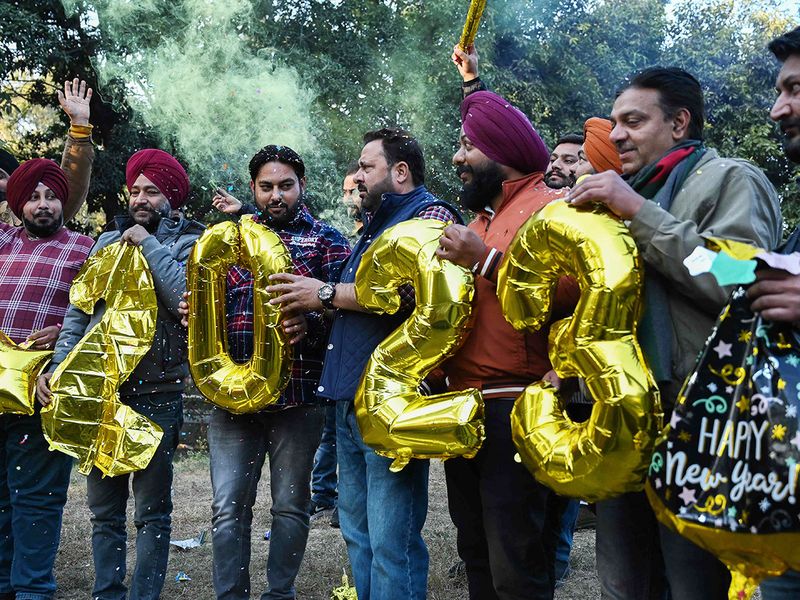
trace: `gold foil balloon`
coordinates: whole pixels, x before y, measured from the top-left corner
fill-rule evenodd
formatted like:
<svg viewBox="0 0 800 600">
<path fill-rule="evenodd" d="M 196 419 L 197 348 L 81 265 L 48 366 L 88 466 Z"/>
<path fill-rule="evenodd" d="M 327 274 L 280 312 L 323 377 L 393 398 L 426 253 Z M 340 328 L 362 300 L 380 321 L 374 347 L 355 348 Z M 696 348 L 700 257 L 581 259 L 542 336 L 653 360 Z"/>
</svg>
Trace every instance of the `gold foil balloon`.
<svg viewBox="0 0 800 600">
<path fill-rule="evenodd" d="M 150 348 L 155 332 L 157 312 L 157 301 L 151 274 L 140 247 L 115 243 L 100 250 L 86 261 L 70 288 L 70 303 L 86 314 L 93 314 L 97 301 L 104 300 L 106 307 L 102 319 L 85 334 L 56 369 L 50 381 L 53 401 L 41 411 L 43 432 L 51 448 L 78 458 L 79 472 L 87 475 L 94 465 L 108 476 L 121 475 L 145 468 L 155 453 L 163 435 L 161 428 L 150 420 L 119 401 L 118 390 Z"/>
<path fill-rule="evenodd" d="M 473 44 L 480 24 L 481 17 L 486 5 L 486 0 L 471 0 L 461 37 L 459 44 L 462 50 L 466 51 L 469 46 Z"/>
<path fill-rule="evenodd" d="M 599 207 L 589 210 L 576 209 L 559 200 L 538 211 L 521 227 L 509 248 L 498 273 L 498 297 L 506 318 L 516 329 L 539 329 L 548 322 L 559 277 L 573 276 L 582 292 L 573 316 L 551 324 L 549 338 L 550 360 L 559 377 L 583 377 L 595 402 L 590 419 L 583 423 L 572 422 L 566 415 L 556 389 L 543 381 L 530 385 L 517 401 L 512 413 L 512 434 L 522 461 L 537 479 L 560 494 L 595 501 L 642 489 L 656 437 L 663 423 L 659 394 L 636 339 L 636 326 L 641 310 L 643 271 L 636 245 L 624 224 Z"/>
<path fill-rule="evenodd" d="M 17 345 L 0 330 L 0 414 L 15 414 L 34 415 L 36 380 L 54 352 L 27 349 L 25 344 Z"/>
<path fill-rule="evenodd" d="M 364 441 L 380 455 L 395 459 L 390 469 L 398 472 L 413 458 L 474 457 L 484 439 L 482 395 L 475 389 L 424 397 L 417 391 L 424 377 L 458 349 L 467 335 L 474 289 L 472 275 L 468 270 L 434 256 L 445 224 L 434 220 L 411 219 L 389 228 L 370 247 L 364 255 L 356 274 L 355 291 L 357 302 L 371 311 L 394 314 L 400 307 L 399 286 L 411 283 L 416 293 L 416 305 L 412 314 L 375 349 L 362 376 L 355 398 L 356 415 Z"/>
<path fill-rule="evenodd" d="M 277 234 L 246 216 L 238 224 L 223 222 L 208 229 L 194 246 L 187 268 L 190 311 L 188 336 L 190 369 L 196 386 L 209 401 L 231 413 L 240 414 L 257 412 L 274 403 L 279 399 L 291 376 L 292 350 L 281 324 L 282 317 L 279 306 L 268 304 L 271 297 L 265 290 L 270 274 L 294 271 L 290 253 Z M 236 264 L 246 269 L 253 275 L 253 355 L 246 364 L 235 363 L 228 353 L 225 304 L 226 279 L 229 269 Z"/>
</svg>

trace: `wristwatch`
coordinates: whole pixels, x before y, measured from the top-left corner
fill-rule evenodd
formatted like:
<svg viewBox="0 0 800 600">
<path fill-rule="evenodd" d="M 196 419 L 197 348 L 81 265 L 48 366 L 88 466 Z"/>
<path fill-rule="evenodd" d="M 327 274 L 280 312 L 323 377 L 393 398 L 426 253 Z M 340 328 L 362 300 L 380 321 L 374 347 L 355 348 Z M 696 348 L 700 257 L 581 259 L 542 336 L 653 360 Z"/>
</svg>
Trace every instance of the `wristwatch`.
<svg viewBox="0 0 800 600">
<path fill-rule="evenodd" d="M 331 282 L 322 285 L 319 289 L 317 294 L 320 301 L 325 309 L 334 309 L 333 301 L 336 291 L 336 284 Z"/>
</svg>

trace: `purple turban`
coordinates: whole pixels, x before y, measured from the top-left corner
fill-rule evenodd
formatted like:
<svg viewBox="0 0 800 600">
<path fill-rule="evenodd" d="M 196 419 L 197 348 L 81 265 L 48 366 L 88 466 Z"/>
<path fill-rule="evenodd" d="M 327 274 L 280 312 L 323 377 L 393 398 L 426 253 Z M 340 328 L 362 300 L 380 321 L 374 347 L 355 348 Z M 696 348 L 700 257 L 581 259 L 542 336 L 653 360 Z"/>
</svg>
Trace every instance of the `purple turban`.
<svg viewBox="0 0 800 600">
<path fill-rule="evenodd" d="M 515 169 L 525 174 L 545 171 L 549 162 L 549 153 L 547 147 L 524 114 L 499 95 L 486 91 L 479 91 L 469 95 L 461 102 L 461 113 L 464 132 L 474 145 L 493 161 Z"/>
<path fill-rule="evenodd" d="M 189 193 L 189 180 L 185 170 L 173 156 L 161 150 L 155 149 L 143 149 L 132 155 L 128 161 L 126 168 L 126 182 L 129 189 L 133 186 L 137 178 L 142 175 L 152 182 L 168 200 L 171 208 L 176 209 L 183 205 Z"/>
<path fill-rule="evenodd" d="M 48 187 L 63 204 L 67 200 L 69 192 L 69 185 L 65 174 L 58 164 L 51 160 L 42 158 L 37 158 L 23 162 L 12 174 L 8 181 L 6 195 L 8 206 L 17 217 L 21 218 L 22 207 L 31 199 L 32 195 L 39 183 Z"/>
</svg>

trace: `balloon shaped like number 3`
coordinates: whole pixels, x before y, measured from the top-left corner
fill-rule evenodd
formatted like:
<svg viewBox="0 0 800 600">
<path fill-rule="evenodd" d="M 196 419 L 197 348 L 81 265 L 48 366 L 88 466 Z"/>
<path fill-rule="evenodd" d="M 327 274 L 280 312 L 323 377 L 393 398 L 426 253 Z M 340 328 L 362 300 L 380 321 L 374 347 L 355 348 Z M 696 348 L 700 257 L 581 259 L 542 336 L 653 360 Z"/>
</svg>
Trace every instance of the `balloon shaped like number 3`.
<svg viewBox="0 0 800 600">
<path fill-rule="evenodd" d="M 256 412 L 277 401 L 289 380 L 292 362 L 292 350 L 282 326 L 280 308 L 269 304 L 270 295 L 265 291 L 270 273 L 292 272 L 294 268 L 288 250 L 276 233 L 245 216 L 238 225 L 231 222 L 221 223 L 207 230 L 194 246 L 187 267 L 190 310 L 188 335 L 190 368 L 194 381 L 200 392 L 214 404 L 232 413 L 239 414 Z M 225 303 L 226 277 L 230 268 L 238 263 L 253 274 L 253 355 L 245 365 L 233 361 L 227 350 Z"/>
<path fill-rule="evenodd" d="M 602 209 L 577 210 L 560 201 L 548 205 L 525 222 L 509 248 L 498 275 L 498 294 L 505 317 L 516 329 L 538 329 L 547 322 L 559 277 L 566 275 L 576 278 L 582 294 L 572 317 L 552 323 L 549 336 L 550 358 L 555 371 L 562 377 L 583 377 L 595 403 L 589 421 L 574 424 L 565 414 L 555 388 L 542 381 L 529 386 L 516 403 L 512 415 L 512 433 L 522 461 L 540 481 L 560 494 L 595 501 L 641 489 L 663 418 L 658 390 L 637 342 L 636 327 L 641 310 L 643 271 L 637 248 L 625 225 Z"/>
<path fill-rule="evenodd" d="M 356 275 L 355 293 L 358 303 L 374 312 L 395 313 L 400 307 L 399 286 L 410 283 L 416 292 L 416 305 L 412 315 L 384 340 L 372 354 L 356 392 L 355 405 L 356 415 L 364 441 L 379 454 L 395 459 L 389 470 L 399 471 L 413 458 L 426 458 L 463 456 L 468 458 L 476 455 L 484 438 L 482 396 L 476 389 L 425 397 L 417 391 L 423 378 L 461 345 L 467 333 L 473 292 L 473 278 L 469 271 L 448 261 L 438 259 L 435 254 L 445 223 L 412 218 L 385 231 L 364 254 Z"/>
<path fill-rule="evenodd" d="M 102 319 L 88 331 L 56 369 L 50 382 L 54 400 L 41 411 L 42 428 L 51 448 L 56 449 L 79 459 L 79 471 L 85 475 L 96 465 L 105 475 L 116 476 L 145 468 L 156 451 L 163 434 L 161 428 L 144 416 L 119 402 L 117 390 L 150 348 L 155 332 L 157 304 L 151 273 L 139 247 L 115 243 L 100 250 L 88 259 L 73 282 L 70 291 L 70 302 L 85 314 L 93 314 L 97 300 L 105 300 L 106 308 Z"/>
</svg>

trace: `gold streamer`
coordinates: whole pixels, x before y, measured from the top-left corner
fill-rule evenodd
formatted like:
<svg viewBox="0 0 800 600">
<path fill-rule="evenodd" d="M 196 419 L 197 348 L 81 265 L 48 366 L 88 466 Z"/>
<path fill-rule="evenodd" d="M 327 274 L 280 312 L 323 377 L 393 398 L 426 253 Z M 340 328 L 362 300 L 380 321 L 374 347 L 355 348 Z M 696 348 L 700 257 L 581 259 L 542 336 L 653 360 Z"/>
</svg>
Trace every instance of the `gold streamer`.
<svg viewBox="0 0 800 600">
<path fill-rule="evenodd" d="M 190 311 L 188 332 L 190 369 L 197 389 L 211 402 L 232 413 L 239 414 L 257 412 L 276 402 L 289 381 L 292 363 L 292 348 L 281 325 L 282 317 L 279 306 L 269 304 L 270 296 L 265 290 L 269 275 L 281 272 L 293 272 L 294 267 L 288 250 L 276 233 L 246 216 L 238 225 L 231 222 L 221 223 L 207 230 L 194 246 L 187 268 Z M 245 365 L 234 362 L 228 352 L 225 304 L 226 279 L 229 268 L 239 265 L 251 272 L 254 278 L 253 355 Z"/>
<path fill-rule="evenodd" d="M 548 322 L 559 277 L 566 275 L 576 278 L 582 294 L 572 317 L 552 323 L 549 336 L 550 357 L 554 370 L 562 377 L 583 377 L 595 403 L 589 421 L 574 423 L 566 415 L 556 389 L 542 381 L 529 386 L 516 402 L 512 415 L 512 433 L 522 461 L 537 479 L 560 494 L 595 501 L 642 489 L 663 417 L 657 387 L 647 368 L 636 338 L 636 326 L 641 310 L 643 270 L 636 246 L 625 225 L 602 209 L 577 210 L 558 200 L 536 213 L 521 227 L 505 256 L 498 275 L 498 296 L 506 318 L 516 329 L 539 329 Z"/>
<path fill-rule="evenodd" d="M 95 465 L 107 476 L 121 475 L 145 468 L 154 454 L 163 435 L 161 428 L 119 401 L 118 390 L 151 346 L 155 331 L 157 312 L 157 301 L 151 273 L 140 248 L 116 243 L 103 248 L 85 262 L 70 290 L 70 302 L 84 313 L 93 314 L 97 301 L 105 300 L 106 309 L 102 319 L 86 333 L 56 369 L 50 382 L 54 400 L 41 411 L 43 432 L 51 447 L 77 458 L 79 471 L 86 476 Z"/>
<path fill-rule="evenodd" d="M 33 415 L 35 411 L 35 391 L 36 381 L 39 375 L 43 370 L 53 353 L 52 351 L 29 350 L 25 345 L 16 345 L 7 335 L 0 331 L 0 414 L 14 414 Z"/>
<path fill-rule="evenodd" d="M 486 5 L 486 0 L 471 0 L 461 37 L 459 44 L 462 50 L 466 51 L 474 42 L 480 23 L 481 18 Z"/>
<path fill-rule="evenodd" d="M 484 439 L 482 395 L 475 389 L 430 396 L 421 396 L 418 389 L 423 378 L 456 351 L 466 337 L 471 313 L 471 302 L 474 290 L 472 273 L 448 261 L 438 259 L 435 255 L 445 224 L 434 220 L 412 219 L 391 227 L 377 239 L 363 256 L 356 275 L 355 292 L 358 303 L 373 312 L 394 313 L 400 308 L 399 286 L 409 282 L 416 292 L 416 305 L 412 315 L 383 341 L 373 353 L 362 376 L 355 398 L 356 415 L 364 441 L 380 455 L 394 458 L 391 471 L 399 471 L 413 458 L 474 457 Z"/>
</svg>

